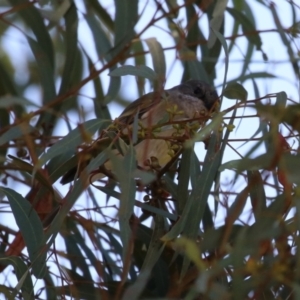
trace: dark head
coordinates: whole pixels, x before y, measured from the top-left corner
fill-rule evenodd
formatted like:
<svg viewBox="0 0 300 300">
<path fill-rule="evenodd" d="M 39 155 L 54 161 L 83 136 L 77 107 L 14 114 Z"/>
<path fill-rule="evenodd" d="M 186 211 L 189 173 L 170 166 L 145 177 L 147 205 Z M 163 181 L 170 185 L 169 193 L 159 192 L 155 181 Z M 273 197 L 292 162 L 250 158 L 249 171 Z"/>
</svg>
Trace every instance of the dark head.
<svg viewBox="0 0 300 300">
<path fill-rule="evenodd" d="M 207 109 L 210 110 L 219 98 L 215 90 L 209 85 L 205 82 L 200 80 L 190 80 L 175 87 L 170 90 L 178 90 L 182 93 L 188 95 L 196 97 L 204 102 Z"/>
</svg>

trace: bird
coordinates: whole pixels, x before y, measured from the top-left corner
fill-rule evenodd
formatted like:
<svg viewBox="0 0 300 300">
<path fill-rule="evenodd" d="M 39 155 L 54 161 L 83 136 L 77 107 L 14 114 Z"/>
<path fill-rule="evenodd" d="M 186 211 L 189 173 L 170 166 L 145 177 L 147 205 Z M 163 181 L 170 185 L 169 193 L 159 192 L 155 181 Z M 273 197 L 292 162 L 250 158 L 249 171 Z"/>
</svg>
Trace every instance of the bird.
<svg viewBox="0 0 300 300">
<path fill-rule="evenodd" d="M 150 170 L 157 172 L 168 165 L 175 158 L 179 156 L 182 151 L 184 143 L 187 139 L 190 139 L 209 118 L 211 113 L 218 107 L 219 99 L 217 91 L 204 81 L 200 80 L 191 79 L 170 89 L 151 92 L 142 96 L 128 105 L 120 115 L 100 134 L 99 138 L 90 145 L 83 146 L 81 151 L 77 155 L 78 165 L 64 174 L 60 182 L 64 184 L 71 182 L 88 164 L 93 157 L 95 157 L 109 145 L 114 144 L 120 139 L 126 143 L 132 143 L 136 154 L 136 162 L 137 168 L 144 170 Z M 88 177 L 88 184 L 109 175 L 113 176 L 112 163 L 108 160 Z M 121 158 L 125 153 L 117 145 L 113 151 L 113 153 Z"/>
</svg>

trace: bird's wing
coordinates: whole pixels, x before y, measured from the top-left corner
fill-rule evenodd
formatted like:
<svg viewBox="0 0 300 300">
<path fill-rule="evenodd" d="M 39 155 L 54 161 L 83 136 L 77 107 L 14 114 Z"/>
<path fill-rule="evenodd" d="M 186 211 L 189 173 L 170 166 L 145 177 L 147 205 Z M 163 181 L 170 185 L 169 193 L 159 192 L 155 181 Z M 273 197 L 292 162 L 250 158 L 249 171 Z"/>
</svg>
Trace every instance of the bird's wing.
<svg viewBox="0 0 300 300">
<path fill-rule="evenodd" d="M 155 105 L 159 104 L 161 100 L 162 94 L 158 92 L 155 92 L 144 95 L 135 101 L 128 105 L 118 118 L 119 122 L 124 124 L 129 125 L 134 122 L 133 121 L 135 116 L 138 112 L 138 118 L 140 119 L 143 115 L 143 114 L 152 109 Z"/>
</svg>

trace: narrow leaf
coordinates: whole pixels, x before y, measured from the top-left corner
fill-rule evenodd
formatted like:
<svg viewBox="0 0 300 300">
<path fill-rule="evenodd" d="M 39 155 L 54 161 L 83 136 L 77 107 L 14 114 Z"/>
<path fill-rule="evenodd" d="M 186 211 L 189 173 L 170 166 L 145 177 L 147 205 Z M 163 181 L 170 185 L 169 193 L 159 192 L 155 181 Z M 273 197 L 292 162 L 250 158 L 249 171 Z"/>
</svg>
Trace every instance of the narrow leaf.
<svg viewBox="0 0 300 300">
<path fill-rule="evenodd" d="M 70 152 L 70 150 L 76 152 L 76 148 L 81 144 L 86 141 L 86 139 L 90 138 L 105 121 L 108 125 L 110 121 L 106 121 L 97 119 L 93 119 L 88 121 L 87 121 L 71 131 L 64 138 L 60 140 L 56 143 L 46 152 L 41 156 L 39 162 L 39 166 L 41 166 L 47 162 L 48 160 L 66 152 Z"/>
<path fill-rule="evenodd" d="M 166 65 L 164 51 L 161 45 L 157 40 L 156 38 L 150 38 L 145 40 L 146 43 L 150 51 L 150 52 L 152 59 L 153 67 L 157 75 L 157 79 L 158 79 L 160 84 L 164 83 L 165 82 L 166 74 Z"/>
<path fill-rule="evenodd" d="M 244 102 L 247 100 L 248 94 L 248 93 L 244 87 L 238 83 L 229 83 L 223 92 L 223 94 L 226 98 L 231 99 L 236 99 L 240 100 Z"/>
<path fill-rule="evenodd" d="M 109 75 L 114 77 L 116 76 L 120 76 L 131 75 L 140 77 L 147 78 L 153 81 L 157 79 L 158 77 L 158 75 L 150 68 L 146 66 L 137 66 L 125 65 L 123 66 L 122 66 L 113 70 L 113 71 L 109 73 Z"/>
<path fill-rule="evenodd" d="M 109 51 L 112 47 L 111 43 L 108 37 L 106 32 L 104 31 L 100 22 L 96 18 L 94 14 L 90 13 L 85 17 L 93 35 L 94 40 L 97 52 L 97 54 L 101 57 L 99 58 L 103 58 L 108 61 L 111 59 L 111 55 Z"/>
<path fill-rule="evenodd" d="M 213 10 L 212 18 L 210 21 L 210 27 L 212 31 L 210 33 L 207 46 L 209 49 L 212 48 L 216 41 L 216 35 L 212 32 L 216 31 L 218 32 L 219 31 L 223 21 L 224 16 L 224 12 L 226 8 L 228 1 L 229 0 L 220 0 L 218 1 L 217 1 L 214 7 L 214 12 Z"/>
<path fill-rule="evenodd" d="M 45 245 L 45 241 L 42 224 L 36 212 L 28 201 L 24 198 L 18 193 L 11 189 L 7 188 L 1 188 L 1 191 L 6 195 L 8 199 L 17 224 L 21 232 L 28 250 L 29 256 L 32 263 L 32 268 L 34 275 L 38 278 L 42 278 L 44 274 L 45 270 L 46 253 L 42 250 Z"/>
<path fill-rule="evenodd" d="M 266 207 L 267 207 L 266 200 L 266 195 L 265 193 L 263 181 L 261 175 L 259 171 L 247 171 L 248 181 L 250 192 L 250 194 L 249 192 L 252 207 L 255 218 L 257 218 L 259 214 L 261 214 Z"/>
<path fill-rule="evenodd" d="M 190 177 L 191 159 L 191 155 L 193 154 L 194 150 L 193 148 L 187 148 L 183 150 L 178 177 L 178 184 L 177 197 L 178 197 L 176 202 L 177 210 L 178 215 L 181 215 L 183 211 L 184 207 L 188 200 L 189 193 L 188 186 Z"/>
<path fill-rule="evenodd" d="M 231 14 L 233 18 L 241 24 L 243 32 L 250 43 L 256 45 L 257 49 L 257 50 L 261 50 L 262 42 L 260 37 L 258 33 L 256 34 L 252 34 L 253 32 L 257 32 L 256 28 L 255 27 L 251 21 L 249 20 L 247 16 L 238 10 L 234 8 L 227 7 L 226 10 Z"/>
<path fill-rule="evenodd" d="M 212 28 L 212 30 L 217 37 L 218 39 L 221 43 L 225 53 L 225 70 L 224 77 L 223 86 L 222 90 L 224 90 L 225 86 L 225 84 L 227 81 L 228 68 L 229 60 L 228 58 L 229 56 L 227 43 L 223 35 L 217 31 Z"/>
<path fill-rule="evenodd" d="M 14 7 L 23 7 L 18 12 L 23 19 L 30 28 L 34 34 L 37 40 L 37 42 L 43 50 L 46 56 L 46 60 L 49 62 L 52 69 L 54 65 L 54 52 L 52 43 L 50 35 L 44 23 L 44 21 L 40 13 L 36 7 L 31 3 L 26 0 L 8 0 Z"/>
<path fill-rule="evenodd" d="M 18 138 L 23 137 L 28 134 L 35 131 L 36 129 L 31 126 L 29 126 L 25 124 L 21 124 L 13 127 L 0 136 L 0 145 L 2 145 L 6 143 L 14 140 Z"/>
<path fill-rule="evenodd" d="M 210 191 L 221 161 L 220 158 L 220 152 L 216 149 L 218 142 L 219 137 L 216 134 L 212 135 L 204 162 L 202 173 L 200 175 L 197 179 L 199 184 L 193 189 L 191 194 L 185 207 L 181 218 L 172 228 L 167 234 L 163 236 L 162 241 L 168 241 L 178 236 L 182 232 L 188 237 L 193 238 L 197 235 L 201 220 L 203 216 Z"/>
<path fill-rule="evenodd" d="M 27 39 L 33 53 L 35 57 L 38 67 L 41 83 L 43 90 L 44 99 L 43 100 L 44 103 L 49 103 L 49 102 L 54 100 L 56 96 L 56 93 L 54 81 L 54 77 L 53 66 L 50 61 L 44 48 L 42 48 L 40 44 L 30 37 L 28 35 Z"/>
<path fill-rule="evenodd" d="M 0 108 L 10 108 L 14 106 L 15 105 L 28 106 L 32 106 L 36 108 L 40 108 L 40 106 L 33 102 L 23 97 L 7 95 L 4 95 L 6 96 L 0 97 Z"/>
<path fill-rule="evenodd" d="M 130 43 L 135 34 L 134 27 L 138 18 L 138 0 L 114 0 L 116 10 L 115 17 L 115 47 L 112 52 L 113 57 L 118 54 Z"/>
<path fill-rule="evenodd" d="M 129 254 L 130 248 L 130 241 L 132 237 L 132 233 L 129 225 L 129 221 L 132 215 L 134 206 L 135 198 L 136 187 L 133 175 L 133 173 L 136 168 L 136 160 L 133 146 L 131 144 L 128 150 L 123 159 L 111 156 L 113 170 L 120 184 L 121 193 L 119 213 L 120 232 L 120 236 L 122 241 L 123 247 L 123 262 L 124 264 Z"/>
<path fill-rule="evenodd" d="M 22 260 L 21 258 L 14 256 L 9 256 L 11 257 L 0 258 L 0 261 L 1 265 L 11 265 L 14 267 L 14 271 L 19 282 L 15 289 L 15 298 L 20 289 L 21 289 L 22 293 L 22 298 L 23 296 L 25 300 L 33 300 L 34 298 L 34 291 L 33 286 L 32 279 L 28 271 L 28 268 Z"/>
</svg>

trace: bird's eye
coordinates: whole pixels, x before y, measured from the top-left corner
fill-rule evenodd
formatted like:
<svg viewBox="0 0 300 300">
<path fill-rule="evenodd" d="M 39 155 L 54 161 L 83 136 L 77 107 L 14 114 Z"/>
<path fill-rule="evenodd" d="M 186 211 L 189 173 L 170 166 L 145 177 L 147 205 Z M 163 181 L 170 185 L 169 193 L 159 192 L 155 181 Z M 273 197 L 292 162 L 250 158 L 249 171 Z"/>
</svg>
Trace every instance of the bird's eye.
<svg viewBox="0 0 300 300">
<path fill-rule="evenodd" d="M 198 96 L 199 97 L 203 97 L 204 96 L 204 92 L 203 89 L 202 89 L 198 86 L 197 86 L 194 91 L 194 94 Z"/>
</svg>

